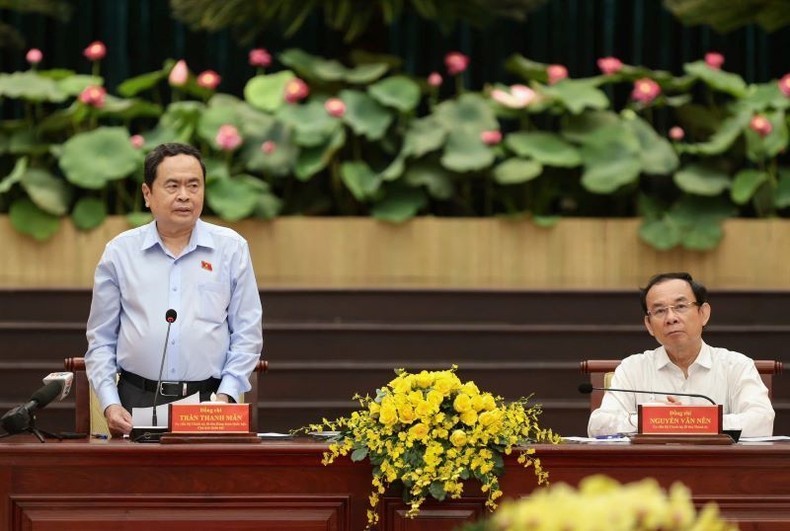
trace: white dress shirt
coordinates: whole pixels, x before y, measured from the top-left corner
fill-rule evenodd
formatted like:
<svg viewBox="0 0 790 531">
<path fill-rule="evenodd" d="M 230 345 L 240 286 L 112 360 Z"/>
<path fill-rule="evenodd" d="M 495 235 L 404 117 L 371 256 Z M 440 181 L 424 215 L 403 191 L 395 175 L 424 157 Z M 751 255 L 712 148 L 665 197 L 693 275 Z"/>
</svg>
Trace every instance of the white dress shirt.
<svg viewBox="0 0 790 531">
<path fill-rule="evenodd" d="M 250 389 L 249 377 L 259 359 L 262 348 L 262 307 L 247 242 L 233 230 L 198 220 L 186 248 L 178 258 L 174 257 L 162 243 L 154 222 L 122 233 L 108 243 L 96 269 L 90 315 L 87 324 L 88 350 L 85 355 L 86 373 L 103 409 L 120 402 L 116 385 L 116 375 L 121 368 L 154 381 L 158 380 L 167 329 L 165 315 L 168 309 L 175 309 L 177 317 L 170 330 L 162 379 L 166 381 L 201 381 L 211 377 L 222 379 L 218 391 L 239 400 L 242 394 Z"/>
<path fill-rule="evenodd" d="M 624 359 L 615 371 L 610 388 L 702 394 L 723 405 L 723 430 L 742 430 L 741 436 L 771 436 L 773 431 L 774 412 L 765 386 L 751 358 L 737 352 L 709 346 L 703 342 L 699 355 L 688 369 L 688 378 L 684 376 L 683 371 L 671 362 L 663 346 L 656 349 L 633 355 Z M 637 404 L 666 401 L 666 394 L 642 394 L 618 392 L 605 392 L 600 408 L 591 413 L 588 425 L 588 436 L 609 435 L 619 433 L 629 433 L 637 431 Z M 676 397 L 682 404 L 693 405 L 710 404 L 705 399 L 690 397 Z"/>
</svg>

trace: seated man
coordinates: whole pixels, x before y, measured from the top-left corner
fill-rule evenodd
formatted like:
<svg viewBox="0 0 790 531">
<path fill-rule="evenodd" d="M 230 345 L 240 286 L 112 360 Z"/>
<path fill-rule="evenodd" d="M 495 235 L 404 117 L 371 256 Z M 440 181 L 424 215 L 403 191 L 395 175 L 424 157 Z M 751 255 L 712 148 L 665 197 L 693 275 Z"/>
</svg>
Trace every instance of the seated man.
<svg viewBox="0 0 790 531">
<path fill-rule="evenodd" d="M 741 353 L 707 345 L 702 339 L 702 330 L 710 318 L 711 308 L 707 301 L 707 289 L 686 273 L 663 273 L 653 277 L 641 292 L 641 301 L 645 325 L 648 331 L 660 344 L 659 348 L 626 357 L 616 370 L 610 388 L 656 391 L 656 395 L 621 392 L 606 392 L 600 407 L 591 413 L 588 425 L 589 436 L 635 432 L 637 428 L 637 404 L 649 402 L 661 402 L 694 405 L 710 404 L 702 398 L 680 397 L 662 394 L 668 392 L 702 394 L 723 405 L 723 429 L 728 430 L 742 430 L 742 436 L 771 436 L 773 430 L 774 412 L 765 386 L 752 360 Z"/>
</svg>

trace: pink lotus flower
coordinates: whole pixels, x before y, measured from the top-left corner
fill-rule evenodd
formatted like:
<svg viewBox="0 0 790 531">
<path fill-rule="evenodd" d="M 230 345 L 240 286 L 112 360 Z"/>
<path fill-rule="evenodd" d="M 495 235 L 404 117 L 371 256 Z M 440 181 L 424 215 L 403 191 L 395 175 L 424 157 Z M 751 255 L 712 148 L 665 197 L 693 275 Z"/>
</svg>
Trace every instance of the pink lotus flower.
<svg viewBox="0 0 790 531">
<path fill-rule="evenodd" d="M 295 78 L 286 83 L 284 98 L 287 103 L 296 103 L 306 98 L 309 94 L 309 87 L 301 78 Z"/>
<path fill-rule="evenodd" d="M 648 104 L 658 97 L 661 93 L 661 87 L 653 80 L 649 78 L 640 78 L 634 82 L 634 87 L 631 94 L 631 98 L 644 104 Z"/>
<path fill-rule="evenodd" d="M 620 71 L 623 67 L 623 63 L 617 58 L 609 56 L 611 57 L 598 58 L 597 63 L 598 67 L 604 75 L 611 75 L 616 73 Z"/>
<path fill-rule="evenodd" d="M 106 48 L 105 44 L 100 41 L 95 41 L 90 44 L 84 49 L 83 54 L 88 60 L 93 61 L 98 61 L 102 59 L 106 56 Z"/>
<path fill-rule="evenodd" d="M 790 73 L 783 75 L 783 77 L 778 81 L 779 89 L 785 96 L 790 97 Z"/>
<path fill-rule="evenodd" d="M 130 142 L 132 146 L 136 149 L 141 149 L 143 146 L 145 142 L 144 137 L 138 134 L 137 134 L 130 137 Z"/>
<path fill-rule="evenodd" d="M 480 137 L 483 143 L 490 146 L 495 145 L 500 143 L 502 139 L 502 133 L 498 130 L 488 130 L 481 133 Z"/>
<path fill-rule="evenodd" d="M 444 60 L 447 71 L 449 75 L 457 75 L 463 73 L 468 67 L 470 61 L 469 57 L 459 52 L 456 51 L 450 52 L 445 56 Z"/>
<path fill-rule="evenodd" d="M 674 126 L 669 130 L 668 135 L 672 140 L 677 141 L 682 141 L 685 136 L 685 132 L 682 128 L 678 126 Z"/>
<path fill-rule="evenodd" d="M 250 66 L 265 68 L 271 65 L 272 59 L 271 54 L 265 49 L 261 48 L 251 49 L 248 56 Z"/>
<path fill-rule="evenodd" d="M 343 117 L 346 111 L 346 105 L 341 99 L 337 98 L 330 98 L 325 102 L 324 107 L 328 114 L 336 118 L 340 118 Z"/>
<path fill-rule="evenodd" d="M 26 61 L 32 65 L 36 65 L 41 62 L 43 58 L 43 54 L 40 49 L 35 48 L 31 48 L 26 55 Z"/>
<path fill-rule="evenodd" d="M 750 122 L 749 127 L 756 133 L 761 137 L 765 137 L 771 133 L 773 129 L 771 122 L 764 116 L 758 114 L 753 117 Z"/>
<path fill-rule="evenodd" d="M 441 75 L 437 72 L 433 72 L 428 76 L 427 81 L 428 85 L 435 88 L 441 86 L 443 79 Z"/>
<path fill-rule="evenodd" d="M 79 96 L 79 100 L 85 104 L 97 108 L 101 108 L 105 105 L 106 91 L 103 86 L 92 85 L 85 88 Z"/>
<path fill-rule="evenodd" d="M 189 71 L 186 62 L 183 60 L 179 60 L 174 66 L 171 70 L 168 77 L 168 81 L 171 86 L 181 87 L 185 85 L 188 79 Z"/>
<path fill-rule="evenodd" d="M 704 58 L 705 62 L 711 69 L 720 70 L 725 61 L 724 57 L 722 54 L 715 52 L 707 52 Z"/>
<path fill-rule="evenodd" d="M 519 109 L 527 106 L 535 100 L 537 94 L 531 89 L 524 85 L 517 84 L 510 87 L 509 91 L 498 89 L 491 90 L 491 96 L 493 100 L 502 105 L 511 108 Z"/>
<path fill-rule="evenodd" d="M 276 143 L 270 140 L 267 140 L 261 144 L 260 150 L 265 154 L 272 154 L 276 149 Z"/>
<path fill-rule="evenodd" d="M 230 124 L 225 124 L 219 127 L 215 140 L 220 149 L 224 151 L 232 151 L 238 148 L 242 143 L 242 139 L 236 127 Z"/>
<path fill-rule="evenodd" d="M 568 77 L 568 71 L 566 67 L 562 65 L 557 64 L 553 64 L 548 66 L 546 70 L 548 78 L 548 84 L 552 85 Z"/>
<path fill-rule="evenodd" d="M 221 77 L 215 71 L 211 70 L 206 70 L 198 75 L 196 82 L 200 87 L 206 88 L 210 90 L 214 90 L 219 85 L 221 81 Z"/>
</svg>

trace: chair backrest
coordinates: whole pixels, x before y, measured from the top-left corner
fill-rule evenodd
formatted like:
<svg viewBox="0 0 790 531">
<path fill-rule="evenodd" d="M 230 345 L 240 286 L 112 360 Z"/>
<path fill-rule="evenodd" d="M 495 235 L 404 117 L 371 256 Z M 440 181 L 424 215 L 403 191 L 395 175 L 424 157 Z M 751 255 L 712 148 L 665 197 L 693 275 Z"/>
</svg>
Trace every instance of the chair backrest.
<svg viewBox="0 0 790 531">
<path fill-rule="evenodd" d="M 595 388 L 607 388 L 611 379 L 611 374 L 619 365 L 621 360 L 585 360 L 580 362 L 580 368 L 582 373 L 589 374 L 591 385 Z M 782 362 L 777 360 L 754 360 L 755 365 L 762 379 L 768 390 L 769 398 L 772 397 L 772 384 L 773 376 L 782 372 L 783 366 Z M 600 407 L 604 392 L 603 391 L 593 390 L 590 396 L 590 410 L 592 411 Z"/>
<path fill-rule="evenodd" d="M 98 402 L 91 388 L 86 374 L 84 358 L 80 357 L 64 358 L 65 370 L 74 373 L 74 380 L 72 386 L 72 391 L 75 397 L 75 431 L 81 433 L 107 433 L 102 412 L 98 409 Z M 251 377 L 251 389 L 244 396 L 245 401 L 253 404 L 252 411 L 251 428 L 257 431 L 258 421 L 259 376 L 268 370 L 268 361 L 259 360 Z"/>
</svg>

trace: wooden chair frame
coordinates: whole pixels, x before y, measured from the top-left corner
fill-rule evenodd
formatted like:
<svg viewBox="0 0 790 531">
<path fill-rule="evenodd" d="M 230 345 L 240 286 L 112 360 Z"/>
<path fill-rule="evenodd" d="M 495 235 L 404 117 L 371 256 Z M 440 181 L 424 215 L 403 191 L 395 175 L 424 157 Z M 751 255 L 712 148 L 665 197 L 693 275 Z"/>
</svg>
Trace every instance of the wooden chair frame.
<svg viewBox="0 0 790 531">
<path fill-rule="evenodd" d="M 619 365 L 622 360 L 585 360 L 580 362 L 580 368 L 582 373 L 589 374 L 590 382 L 594 388 L 604 388 L 608 387 L 606 379 L 607 373 L 612 373 Z M 773 376 L 782 372 L 783 368 L 783 362 L 776 360 L 754 360 L 755 365 L 764 383 L 768 389 L 769 394 L 769 398 L 772 397 L 772 386 Z M 592 411 L 600 407 L 604 392 L 597 390 L 593 390 L 590 396 L 590 410 Z"/>
<path fill-rule="evenodd" d="M 91 433 L 91 412 L 90 395 L 91 391 L 85 368 L 84 358 L 80 357 L 64 358 L 64 366 L 66 371 L 74 373 L 74 378 L 72 387 L 75 398 L 75 431 L 81 433 Z M 258 422 L 258 413 L 259 379 L 260 375 L 268 370 L 268 361 L 259 360 L 253 372 L 251 380 L 251 389 L 245 395 L 245 401 L 253 404 L 251 424 L 253 430 L 257 430 Z"/>
</svg>

